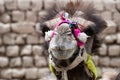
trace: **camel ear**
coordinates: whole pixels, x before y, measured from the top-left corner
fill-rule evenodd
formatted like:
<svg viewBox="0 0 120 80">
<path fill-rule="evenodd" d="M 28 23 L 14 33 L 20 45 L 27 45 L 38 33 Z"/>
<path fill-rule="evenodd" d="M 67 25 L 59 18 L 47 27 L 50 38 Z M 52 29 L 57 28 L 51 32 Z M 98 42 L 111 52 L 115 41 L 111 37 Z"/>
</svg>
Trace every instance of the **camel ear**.
<svg viewBox="0 0 120 80">
<path fill-rule="evenodd" d="M 86 43 L 87 39 L 89 36 L 83 32 L 78 34 L 78 38 L 81 42 Z"/>
<path fill-rule="evenodd" d="M 54 31 L 52 30 L 45 32 L 45 41 L 50 41 L 53 35 Z"/>
</svg>

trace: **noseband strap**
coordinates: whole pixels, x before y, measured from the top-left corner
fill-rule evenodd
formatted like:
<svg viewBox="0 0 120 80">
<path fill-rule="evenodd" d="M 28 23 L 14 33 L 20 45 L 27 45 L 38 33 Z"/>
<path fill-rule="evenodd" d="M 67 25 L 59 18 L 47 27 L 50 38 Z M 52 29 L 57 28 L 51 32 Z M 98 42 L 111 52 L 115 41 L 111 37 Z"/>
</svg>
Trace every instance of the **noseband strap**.
<svg viewBox="0 0 120 80">
<path fill-rule="evenodd" d="M 51 65 L 56 69 L 56 71 L 63 71 L 64 70 L 68 71 L 68 70 L 70 70 L 76 67 L 76 66 L 79 65 L 80 63 L 87 60 L 87 53 L 86 53 L 85 49 L 83 50 L 81 49 L 78 51 L 78 53 L 75 53 L 74 56 L 65 61 L 64 59 L 64 61 L 67 64 L 67 62 L 72 61 L 71 63 L 69 63 L 69 65 L 66 66 L 60 66 L 58 65 L 54 62 L 57 61 L 57 59 L 55 59 L 53 55 L 50 54 L 49 56 L 49 61 Z M 74 58 L 72 59 L 72 58 Z M 54 61 L 54 60 L 56 60 Z"/>
</svg>

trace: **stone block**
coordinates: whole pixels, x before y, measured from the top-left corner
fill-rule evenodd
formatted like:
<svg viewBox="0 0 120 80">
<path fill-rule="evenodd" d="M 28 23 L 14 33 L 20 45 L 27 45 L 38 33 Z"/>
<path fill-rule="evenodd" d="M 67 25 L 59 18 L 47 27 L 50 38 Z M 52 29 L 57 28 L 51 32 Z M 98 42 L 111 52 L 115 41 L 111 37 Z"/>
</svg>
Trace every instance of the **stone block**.
<svg viewBox="0 0 120 80">
<path fill-rule="evenodd" d="M 36 12 L 28 11 L 26 13 L 26 21 L 31 22 L 36 22 L 37 20 L 37 16 Z"/>
<path fill-rule="evenodd" d="M 117 16 L 120 16 L 120 13 L 118 12 L 114 12 L 113 15 L 113 19 L 119 26 L 120 22 L 119 24 L 120 18 Z"/>
<path fill-rule="evenodd" d="M 24 77 L 25 75 L 25 69 L 12 69 L 12 77 L 14 78 L 18 78 L 19 79 Z"/>
<path fill-rule="evenodd" d="M 2 45 L 2 38 L 0 36 L 0 45 Z"/>
<path fill-rule="evenodd" d="M 99 49 L 99 54 L 102 56 L 106 56 L 107 54 L 107 45 L 106 44 L 102 44 L 100 48 Z"/>
<path fill-rule="evenodd" d="M 108 11 L 105 11 L 101 13 L 101 17 L 105 20 L 112 20 L 112 12 Z"/>
<path fill-rule="evenodd" d="M 33 65 L 33 57 L 27 56 L 23 56 L 23 60 L 22 58 L 23 62 L 23 66 L 26 67 L 32 67 Z"/>
<path fill-rule="evenodd" d="M 6 53 L 7 56 L 12 57 L 19 56 L 19 46 L 15 45 L 16 46 L 8 46 L 6 49 L 7 52 Z"/>
<path fill-rule="evenodd" d="M 11 58 L 10 63 L 10 67 L 21 67 L 22 66 L 22 62 L 20 57 L 14 57 L 16 58 Z"/>
<path fill-rule="evenodd" d="M 17 8 L 17 0 L 5 0 L 5 6 L 7 10 L 16 10 Z"/>
<path fill-rule="evenodd" d="M 47 59 L 46 61 L 45 57 L 37 56 L 34 57 L 35 61 L 35 66 L 39 67 L 43 67 L 47 66 Z"/>
<path fill-rule="evenodd" d="M 30 4 L 30 0 L 17 0 L 18 8 L 21 10 L 29 10 L 31 5 Z"/>
<path fill-rule="evenodd" d="M 5 12 L 2 16 L 1 14 L 0 21 L 4 23 L 9 23 L 11 19 L 10 15 L 6 13 Z"/>
<path fill-rule="evenodd" d="M 27 45 L 23 47 L 21 51 L 21 55 L 31 55 L 32 51 L 32 46 L 31 45 Z"/>
<path fill-rule="evenodd" d="M 25 19 L 25 13 L 22 11 L 15 10 L 17 11 L 13 11 L 12 14 L 12 21 L 24 21 Z"/>
<path fill-rule="evenodd" d="M 117 43 L 120 44 L 120 33 L 118 33 L 117 36 Z"/>
<path fill-rule="evenodd" d="M 0 0 L 0 13 L 4 13 L 5 11 L 5 9 L 4 4 L 5 4 L 4 0 Z"/>
<path fill-rule="evenodd" d="M 28 22 L 20 22 L 12 24 L 11 25 L 12 31 L 18 33 L 23 34 L 34 33 L 35 29 L 34 31 L 34 23 Z"/>
<path fill-rule="evenodd" d="M 117 32 L 117 26 L 115 22 L 113 21 L 105 21 L 107 22 L 107 26 L 108 26 L 103 32 L 103 34 L 112 34 Z"/>
<path fill-rule="evenodd" d="M 10 32 L 10 24 L 6 24 L 0 23 L 0 34 L 2 34 Z"/>
<path fill-rule="evenodd" d="M 35 12 L 37 12 L 41 10 L 43 5 L 42 1 L 44 0 L 31 0 L 31 10 Z"/>
<path fill-rule="evenodd" d="M 38 70 L 38 77 L 41 78 L 45 77 L 51 74 L 50 73 L 50 72 L 48 68 L 42 68 Z"/>
<path fill-rule="evenodd" d="M 16 37 L 15 42 L 17 44 L 25 44 L 25 40 L 23 36 L 21 35 L 20 35 Z"/>
<path fill-rule="evenodd" d="M 99 77 L 101 77 L 102 76 L 102 72 L 101 68 L 97 67 L 98 78 Z"/>
<path fill-rule="evenodd" d="M 105 8 L 105 10 L 108 10 L 113 12 L 116 11 L 116 7 L 115 2 L 114 0 L 108 0 L 110 1 L 103 0 L 103 4 Z"/>
<path fill-rule="evenodd" d="M 116 67 L 120 68 L 120 58 L 119 57 L 117 58 L 112 58 L 110 61 L 110 66 L 115 67 Z"/>
<path fill-rule="evenodd" d="M 47 11 L 43 10 L 39 12 L 38 15 L 38 20 L 40 21 L 45 18 L 46 15 L 48 14 Z"/>
<path fill-rule="evenodd" d="M 17 34 L 13 33 L 8 33 L 4 35 L 3 38 L 3 42 L 4 44 L 11 45 L 15 44 L 15 39 L 17 36 Z"/>
<path fill-rule="evenodd" d="M 36 23 L 35 28 L 36 33 L 39 33 L 37 34 L 42 35 L 43 34 L 40 28 L 40 23 Z"/>
<path fill-rule="evenodd" d="M 44 2 L 45 7 L 44 5 L 45 9 L 49 9 L 54 5 L 56 1 L 54 0 L 47 0 L 45 1 Z M 60 3 L 59 2 L 59 4 L 60 4 Z M 48 4 L 49 4 L 49 5 L 48 6 Z"/>
<path fill-rule="evenodd" d="M 115 42 L 117 40 L 117 36 L 113 34 L 111 35 L 109 35 L 105 36 L 105 43 L 109 43 L 107 44 L 111 43 L 110 44 Z"/>
<path fill-rule="evenodd" d="M 102 2 L 102 0 L 95 0 L 93 1 L 94 3 L 94 8 L 99 11 L 103 11 L 104 10 L 104 6 Z"/>
<path fill-rule="evenodd" d="M 32 79 L 36 80 L 38 77 L 38 69 L 36 68 L 28 68 L 27 70 L 26 68 L 25 77 L 27 79 Z"/>
<path fill-rule="evenodd" d="M 98 64 L 99 57 L 97 55 L 93 55 L 95 56 L 92 56 L 93 62 L 94 60 L 95 65 L 99 65 Z"/>
<path fill-rule="evenodd" d="M 118 10 L 120 10 L 120 6 L 119 3 L 120 5 L 120 0 L 116 0 L 116 5 Z"/>
<path fill-rule="evenodd" d="M 4 57 L 0 56 L 0 67 L 2 67 L 3 68 L 8 66 L 9 61 L 7 57 Z"/>
<path fill-rule="evenodd" d="M 8 79 L 12 79 L 12 70 L 10 69 L 2 69 L 1 72 L 1 78 Z"/>
<path fill-rule="evenodd" d="M 120 46 L 118 45 L 113 45 L 109 46 L 108 50 L 109 56 L 119 56 L 120 52 Z"/>
<path fill-rule="evenodd" d="M 99 61 L 98 65 L 99 63 L 99 66 L 103 66 L 108 67 L 110 65 L 110 61 L 109 57 L 100 57 L 98 63 Z"/>
<path fill-rule="evenodd" d="M 32 47 L 33 54 L 35 55 L 39 55 L 39 56 L 43 55 L 43 51 L 44 51 L 43 47 L 38 45 L 36 45 Z"/>
<path fill-rule="evenodd" d="M 0 55 L 4 55 L 5 53 L 5 46 L 0 46 Z"/>
<path fill-rule="evenodd" d="M 27 40 L 27 44 L 38 44 L 40 40 L 39 41 L 40 36 L 38 35 L 28 35 L 27 38 L 26 42 Z"/>
<path fill-rule="evenodd" d="M 116 70 L 117 69 L 109 68 L 102 68 L 102 80 L 115 80 L 116 76 L 118 73 Z"/>
</svg>

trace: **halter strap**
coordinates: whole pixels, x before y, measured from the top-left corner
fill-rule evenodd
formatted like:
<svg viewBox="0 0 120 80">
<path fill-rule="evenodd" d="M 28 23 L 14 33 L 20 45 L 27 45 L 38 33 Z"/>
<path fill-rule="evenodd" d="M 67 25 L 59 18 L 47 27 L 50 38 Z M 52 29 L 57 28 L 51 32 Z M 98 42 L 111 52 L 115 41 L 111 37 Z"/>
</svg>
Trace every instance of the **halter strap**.
<svg viewBox="0 0 120 80">
<path fill-rule="evenodd" d="M 68 18 L 68 13 L 63 13 L 63 14 L 61 14 L 60 19 L 61 19 L 61 21 L 57 23 L 57 25 L 55 27 L 52 34 L 52 38 L 54 36 L 54 31 L 56 31 L 57 29 L 61 24 L 66 23 L 69 24 L 69 27 L 70 27 L 77 42 L 78 46 L 83 46 L 84 45 L 84 43 L 78 40 L 77 36 L 78 37 L 78 34 L 80 33 L 80 29 L 77 27 L 77 28 L 74 28 L 75 26 L 73 26 L 73 23 L 75 23 L 75 22 L 72 22 L 71 20 L 67 19 Z M 78 23 L 77 25 L 80 25 L 81 27 L 84 27 L 84 26 Z M 67 15 L 67 16 L 66 15 Z M 76 23 L 77 23 L 77 22 Z M 72 28 L 73 27 L 73 28 Z"/>
</svg>

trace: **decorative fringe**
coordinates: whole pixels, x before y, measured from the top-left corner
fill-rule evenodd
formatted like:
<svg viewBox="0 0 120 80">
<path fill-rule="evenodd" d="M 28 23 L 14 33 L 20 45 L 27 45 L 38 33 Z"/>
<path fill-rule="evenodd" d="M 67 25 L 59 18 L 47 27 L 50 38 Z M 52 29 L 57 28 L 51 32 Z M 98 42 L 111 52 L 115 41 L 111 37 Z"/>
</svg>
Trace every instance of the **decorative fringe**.
<svg viewBox="0 0 120 80">
<path fill-rule="evenodd" d="M 50 41 L 54 32 L 53 30 L 49 30 L 51 31 L 45 32 L 45 41 Z"/>
<path fill-rule="evenodd" d="M 89 36 L 83 32 L 78 34 L 78 38 L 81 42 L 86 43 L 87 39 Z"/>
</svg>

